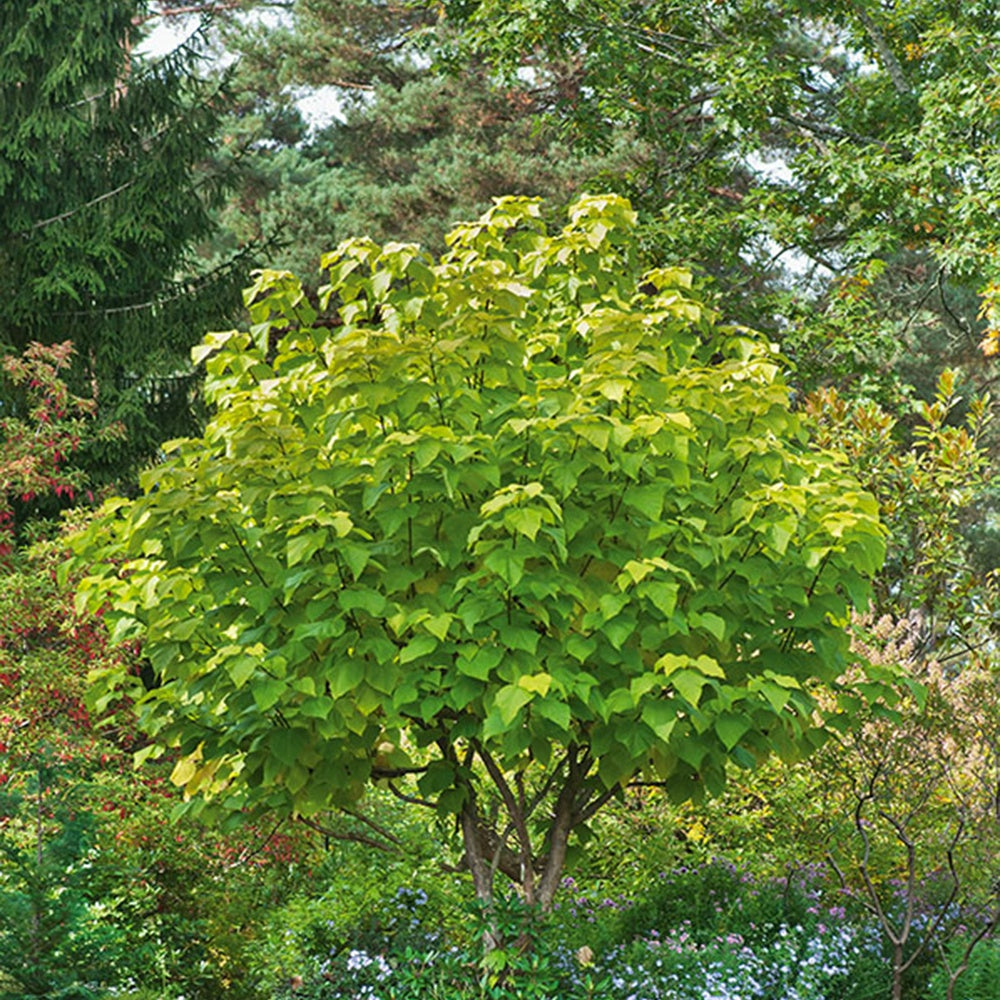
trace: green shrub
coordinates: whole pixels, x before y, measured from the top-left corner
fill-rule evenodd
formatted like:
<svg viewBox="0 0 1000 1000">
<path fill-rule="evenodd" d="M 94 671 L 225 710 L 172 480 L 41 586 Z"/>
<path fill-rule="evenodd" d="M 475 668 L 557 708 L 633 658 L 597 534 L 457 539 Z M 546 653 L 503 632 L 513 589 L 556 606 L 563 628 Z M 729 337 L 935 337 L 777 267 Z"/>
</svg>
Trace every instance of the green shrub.
<svg viewBox="0 0 1000 1000">
<path fill-rule="evenodd" d="M 1000 940 L 986 940 L 979 943 L 973 950 L 970 956 L 968 968 L 958 976 L 954 996 L 955 1000 L 1000 1000 Z M 947 969 L 942 966 L 933 974 L 927 996 L 928 1000 L 946 1000 L 949 975 Z M 965 938 L 959 937 L 950 942 L 949 953 L 949 963 L 952 968 L 957 968 L 967 943 Z"/>
</svg>

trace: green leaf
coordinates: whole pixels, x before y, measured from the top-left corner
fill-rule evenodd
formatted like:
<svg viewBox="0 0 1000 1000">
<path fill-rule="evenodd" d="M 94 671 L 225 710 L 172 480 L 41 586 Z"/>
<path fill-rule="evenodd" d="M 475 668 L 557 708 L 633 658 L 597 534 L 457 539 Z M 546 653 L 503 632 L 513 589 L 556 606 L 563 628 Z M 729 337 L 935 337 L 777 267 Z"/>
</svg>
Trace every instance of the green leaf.
<svg viewBox="0 0 1000 1000">
<path fill-rule="evenodd" d="M 780 713 L 788 703 L 791 696 L 790 691 L 784 687 L 769 681 L 764 681 L 761 685 L 761 691 L 771 706 L 775 711 Z"/>
<path fill-rule="evenodd" d="M 227 664 L 227 671 L 236 689 L 240 689 L 253 674 L 257 668 L 258 664 L 258 660 L 254 657 L 247 655 L 243 655 L 235 658 Z"/>
<path fill-rule="evenodd" d="M 670 618 L 675 610 L 678 598 L 679 588 L 678 584 L 655 581 L 647 581 L 641 585 L 639 593 L 648 599 L 661 613 L 666 618 Z"/>
<path fill-rule="evenodd" d="M 361 660 L 353 657 L 349 657 L 337 663 L 336 667 L 328 673 L 329 694 L 334 698 L 339 698 L 355 690 L 361 683 L 365 676 L 365 663 Z"/>
<path fill-rule="evenodd" d="M 731 750 L 752 726 L 750 720 L 744 716 L 732 713 L 727 713 L 718 717 L 715 722 L 714 727 L 726 749 Z"/>
<path fill-rule="evenodd" d="M 585 440 L 602 452 L 607 450 L 611 435 L 611 426 L 602 422 L 587 422 L 579 421 L 575 426 L 576 432 Z"/>
<path fill-rule="evenodd" d="M 526 628 L 510 627 L 503 630 L 502 635 L 502 641 L 507 648 L 527 652 L 533 656 L 537 650 L 540 639 L 540 633 L 534 629 Z"/>
<path fill-rule="evenodd" d="M 504 523 L 512 530 L 525 536 L 534 541 L 542 522 L 542 515 L 540 511 L 532 508 L 518 508 L 505 514 Z"/>
<path fill-rule="evenodd" d="M 503 546 L 496 549 L 489 553 L 483 561 L 485 566 L 500 577 L 510 588 L 516 587 L 523 577 L 524 571 L 524 556 L 511 548 Z"/>
<path fill-rule="evenodd" d="M 492 646 L 478 647 L 471 655 L 464 653 L 455 662 L 460 673 L 484 681 L 489 680 L 491 673 L 500 663 L 503 658 L 504 652 L 500 647 Z"/>
<path fill-rule="evenodd" d="M 675 670 L 670 675 L 670 683 L 678 693 L 692 706 L 697 706 L 701 697 L 702 690 L 707 680 L 705 676 L 696 671 L 688 669 Z"/>
<path fill-rule="evenodd" d="M 676 671 L 686 667 L 691 663 L 691 658 L 685 655 L 681 655 L 670 653 L 662 655 L 653 665 L 668 677 Z"/>
<path fill-rule="evenodd" d="M 439 640 L 432 635 L 421 634 L 417 636 L 409 642 L 400 650 L 398 658 L 400 664 L 405 664 L 429 654 L 437 648 Z"/>
<path fill-rule="evenodd" d="M 586 662 L 589 658 L 596 651 L 598 644 L 596 639 L 591 636 L 584 636 L 574 632 L 568 639 L 566 645 L 567 653 L 581 663 Z"/>
<path fill-rule="evenodd" d="M 646 576 L 655 571 L 655 567 L 652 562 L 646 561 L 641 562 L 634 560 L 628 560 L 623 567 L 624 572 L 620 576 L 620 578 L 626 578 L 633 583 L 640 583 Z M 620 584 L 621 589 L 625 589 L 627 582 L 624 585 Z"/>
<path fill-rule="evenodd" d="M 285 695 L 288 688 L 286 682 L 268 677 L 263 677 L 256 681 L 252 687 L 253 697 L 258 709 L 262 712 L 266 712 L 281 700 Z"/>
<path fill-rule="evenodd" d="M 677 709 L 667 701 L 659 699 L 644 701 L 641 716 L 642 720 L 653 732 L 660 741 L 665 744 L 669 743 L 673 731 L 677 722 Z"/>
<path fill-rule="evenodd" d="M 726 624 L 722 617 L 713 613 L 708 612 L 702 613 L 692 612 L 688 617 L 689 624 L 695 628 L 703 629 L 709 633 L 720 642 L 725 638 Z"/>
<path fill-rule="evenodd" d="M 532 711 L 555 724 L 563 732 L 569 733 L 572 723 L 572 713 L 569 705 L 554 698 L 546 697 L 532 702 Z"/>
<path fill-rule="evenodd" d="M 453 786 L 455 781 L 455 774 L 453 766 L 449 762 L 437 760 L 432 762 L 418 780 L 418 789 L 423 796 L 430 796 L 443 791 Z"/>
<path fill-rule="evenodd" d="M 280 762 L 288 766 L 296 764 L 308 743 L 308 733 L 303 729 L 279 728 L 272 732 L 269 742 L 269 750 Z"/>
<path fill-rule="evenodd" d="M 377 591 L 367 588 L 349 588 L 340 591 L 338 598 L 339 605 L 345 611 L 361 610 L 373 617 L 380 617 L 386 612 L 387 602 L 384 596 Z"/>
<path fill-rule="evenodd" d="M 661 483 L 660 484 L 630 487 L 625 491 L 624 501 L 626 505 L 638 511 L 651 521 L 656 521 L 661 515 L 669 484 Z"/>
<path fill-rule="evenodd" d="M 725 679 L 726 675 L 724 670 L 716 660 L 706 655 L 700 655 L 691 661 L 690 665 L 694 667 L 707 676 Z"/>
<path fill-rule="evenodd" d="M 286 547 L 288 568 L 290 568 L 307 559 L 326 544 L 326 531 L 312 532 L 304 532 L 289 539 Z"/>
<path fill-rule="evenodd" d="M 431 617 L 423 622 L 423 626 L 434 636 L 440 641 L 444 641 L 455 616 L 448 613 L 445 613 Z"/>
<path fill-rule="evenodd" d="M 546 673 L 541 673 L 537 674 L 521 676 L 518 680 L 518 686 L 527 691 L 539 694 L 543 697 L 547 694 L 551 685 L 552 679 L 550 675 Z"/>
<path fill-rule="evenodd" d="M 517 684 L 510 684 L 503 687 L 496 693 L 495 702 L 500 718 L 504 725 L 509 725 L 514 719 L 522 708 L 532 700 L 532 693 Z"/>
<path fill-rule="evenodd" d="M 342 544 L 337 547 L 337 553 L 343 560 L 349 569 L 354 580 L 358 580 L 370 560 L 370 552 L 365 546 L 354 544 Z"/>
</svg>

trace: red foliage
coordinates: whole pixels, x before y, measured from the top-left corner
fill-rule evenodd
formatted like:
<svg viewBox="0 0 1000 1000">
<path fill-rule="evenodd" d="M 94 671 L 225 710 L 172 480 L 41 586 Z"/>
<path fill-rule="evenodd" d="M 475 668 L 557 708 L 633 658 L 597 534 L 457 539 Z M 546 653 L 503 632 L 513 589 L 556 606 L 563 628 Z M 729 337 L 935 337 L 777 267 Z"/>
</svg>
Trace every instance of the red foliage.
<svg viewBox="0 0 1000 1000">
<path fill-rule="evenodd" d="M 96 412 L 96 385 L 90 398 L 70 394 L 61 373 L 70 367 L 73 351 L 71 342 L 52 345 L 31 344 L 21 357 L 8 356 L 0 360 L 0 372 L 11 388 L 11 397 L 22 396 L 24 414 L 15 413 L 0 417 L 0 441 L 4 447 L 0 459 L 0 560 L 8 561 L 14 552 L 14 523 L 11 501 L 14 497 L 26 503 L 49 494 L 73 500 L 85 481 L 85 473 L 67 463 L 84 441 L 121 436 L 121 426 L 96 429 L 91 421 Z"/>
</svg>

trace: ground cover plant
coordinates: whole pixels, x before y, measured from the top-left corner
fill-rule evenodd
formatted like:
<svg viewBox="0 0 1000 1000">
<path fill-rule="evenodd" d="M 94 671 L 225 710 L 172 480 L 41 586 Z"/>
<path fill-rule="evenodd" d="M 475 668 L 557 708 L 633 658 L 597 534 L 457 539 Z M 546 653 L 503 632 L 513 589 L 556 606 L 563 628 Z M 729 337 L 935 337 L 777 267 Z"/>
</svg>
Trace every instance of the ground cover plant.
<svg viewBox="0 0 1000 1000">
<path fill-rule="evenodd" d="M 570 878 L 562 901 L 547 925 L 534 924 L 533 949 L 512 956 L 503 967 L 483 966 L 471 933 L 442 936 L 436 910 L 422 890 L 400 890 L 383 904 L 390 921 L 400 920 L 407 933 L 388 933 L 375 941 L 360 934 L 353 942 L 310 956 L 298 974 L 273 991 L 277 998 L 446 998 L 502 997 L 634 1000 L 697 1000 L 704 997 L 815 1000 L 874 1000 L 888 995 L 890 973 L 877 925 L 865 919 L 862 908 L 820 867 L 790 872 L 782 877 L 757 877 L 729 863 L 714 859 L 656 874 L 640 900 L 602 897 L 599 891 L 584 891 Z M 519 927 L 526 926 L 520 903 L 513 897 L 500 904 L 504 919 Z"/>
</svg>

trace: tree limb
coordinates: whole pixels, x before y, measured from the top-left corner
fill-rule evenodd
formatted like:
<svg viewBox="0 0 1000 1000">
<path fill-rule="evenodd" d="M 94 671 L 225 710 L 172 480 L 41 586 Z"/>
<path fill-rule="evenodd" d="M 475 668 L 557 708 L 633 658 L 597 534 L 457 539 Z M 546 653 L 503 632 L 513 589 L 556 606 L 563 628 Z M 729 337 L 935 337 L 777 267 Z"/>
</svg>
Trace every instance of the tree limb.
<svg viewBox="0 0 1000 1000">
<path fill-rule="evenodd" d="M 530 906 L 534 901 L 533 853 L 524 813 L 499 767 L 491 755 L 479 741 L 473 739 L 471 743 L 501 795 L 505 808 L 518 837 L 521 873 L 520 879 L 524 892 L 526 901 Z"/>
<path fill-rule="evenodd" d="M 852 5 L 859 20 L 872 41 L 898 94 L 905 95 L 910 94 L 910 88 L 901 65 L 893 52 L 881 30 L 861 4 L 855 3 Z"/>
</svg>

